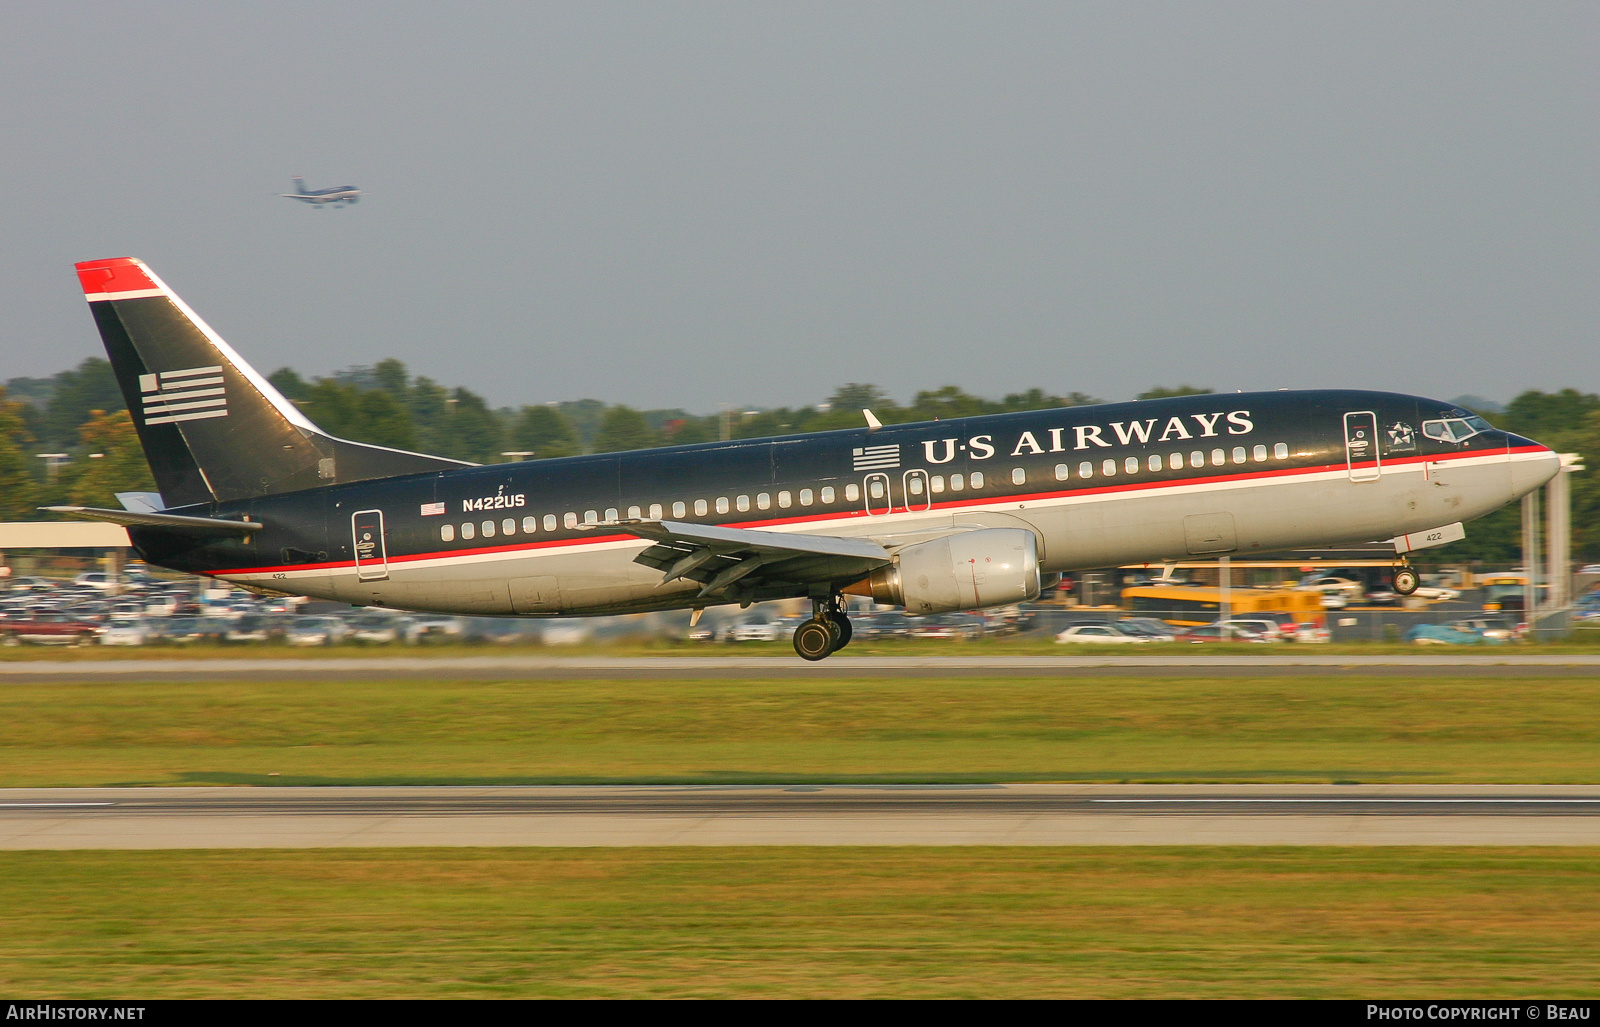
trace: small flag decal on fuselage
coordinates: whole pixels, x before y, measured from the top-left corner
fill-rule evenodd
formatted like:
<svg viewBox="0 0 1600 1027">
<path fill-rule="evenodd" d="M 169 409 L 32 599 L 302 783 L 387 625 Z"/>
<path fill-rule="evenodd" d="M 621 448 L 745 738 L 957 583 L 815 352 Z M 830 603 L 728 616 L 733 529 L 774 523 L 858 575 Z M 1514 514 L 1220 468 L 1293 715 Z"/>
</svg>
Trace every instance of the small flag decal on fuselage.
<svg viewBox="0 0 1600 1027">
<path fill-rule="evenodd" d="M 139 375 L 139 384 L 143 399 L 143 414 L 146 425 L 151 425 L 228 416 L 222 367 L 217 365 Z"/>
<path fill-rule="evenodd" d="M 420 510 L 422 516 L 444 515 L 445 511 L 445 503 L 441 502 L 421 504 Z"/>
<path fill-rule="evenodd" d="M 853 449 L 853 470 L 858 471 L 898 468 L 900 464 L 900 448 L 897 443 L 887 445 L 870 446 Z"/>
</svg>

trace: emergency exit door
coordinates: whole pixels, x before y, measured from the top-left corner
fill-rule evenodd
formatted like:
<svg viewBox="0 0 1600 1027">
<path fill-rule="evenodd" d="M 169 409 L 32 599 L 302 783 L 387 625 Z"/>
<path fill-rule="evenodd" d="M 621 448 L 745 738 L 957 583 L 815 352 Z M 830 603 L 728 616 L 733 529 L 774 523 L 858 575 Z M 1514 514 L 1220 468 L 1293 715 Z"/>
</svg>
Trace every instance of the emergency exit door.
<svg viewBox="0 0 1600 1027">
<path fill-rule="evenodd" d="M 382 580 L 388 577 L 383 515 L 381 510 L 367 510 L 352 514 L 353 552 L 359 580 L 364 581 Z"/>
<path fill-rule="evenodd" d="M 1375 412 L 1348 412 L 1344 416 L 1348 476 L 1352 482 L 1377 481 L 1381 476 L 1378 432 Z"/>
</svg>

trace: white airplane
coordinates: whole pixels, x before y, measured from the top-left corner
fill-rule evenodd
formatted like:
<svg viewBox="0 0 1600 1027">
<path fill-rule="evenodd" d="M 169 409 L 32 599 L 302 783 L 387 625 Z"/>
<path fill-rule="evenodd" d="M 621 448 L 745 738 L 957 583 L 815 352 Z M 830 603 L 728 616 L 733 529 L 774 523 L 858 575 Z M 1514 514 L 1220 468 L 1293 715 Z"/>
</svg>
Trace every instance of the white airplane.
<svg viewBox="0 0 1600 1027">
<path fill-rule="evenodd" d="M 360 194 L 360 189 L 350 185 L 314 191 L 309 191 L 305 187 L 303 178 L 296 176 L 292 179 L 296 188 L 296 193 L 278 194 L 282 197 L 296 199 L 317 206 L 325 204 L 356 203 Z"/>
</svg>

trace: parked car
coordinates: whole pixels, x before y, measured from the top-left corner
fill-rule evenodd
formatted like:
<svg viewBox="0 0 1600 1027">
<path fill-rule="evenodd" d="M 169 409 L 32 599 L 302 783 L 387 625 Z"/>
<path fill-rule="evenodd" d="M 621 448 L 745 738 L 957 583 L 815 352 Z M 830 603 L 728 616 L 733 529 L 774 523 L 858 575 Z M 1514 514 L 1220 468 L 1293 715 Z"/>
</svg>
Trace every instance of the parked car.
<svg viewBox="0 0 1600 1027">
<path fill-rule="evenodd" d="M 1359 599 L 1365 594 L 1367 588 L 1360 582 L 1337 576 L 1310 575 L 1298 582 L 1294 588 L 1305 590 L 1322 592 L 1325 596 L 1331 594 L 1341 595 L 1348 601 Z"/>
<path fill-rule="evenodd" d="M 0 621 L 0 643 L 11 647 L 26 642 L 40 644 L 92 644 L 101 632 L 101 626 L 63 612 L 43 612 Z"/>
<path fill-rule="evenodd" d="M 229 623 L 224 633 L 224 640 L 231 642 L 265 642 L 281 636 L 284 628 L 280 617 L 268 614 L 255 613 L 244 615 Z"/>
<path fill-rule="evenodd" d="M 1241 627 L 1216 624 L 1211 624 L 1191 628 L 1178 636 L 1177 641 L 1185 643 L 1211 643 L 1228 642 L 1267 643 L 1267 639 L 1260 634 Z"/>
<path fill-rule="evenodd" d="M 299 646 L 330 645 L 341 641 L 347 633 L 345 626 L 339 618 L 328 616 L 308 616 L 297 617 L 290 623 L 285 636 L 289 644 Z"/>
<path fill-rule="evenodd" d="M 1054 636 L 1057 643 L 1072 644 L 1146 644 L 1151 640 L 1143 635 L 1131 633 L 1111 624 L 1102 622 L 1084 622 L 1070 625 Z"/>
<path fill-rule="evenodd" d="M 1485 637 L 1503 640 L 1513 640 L 1521 637 L 1522 632 L 1519 626 L 1506 619 L 1482 617 L 1469 617 L 1450 622 L 1448 626 L 1463 630 L 1481 632 Z"/>
<path fill-rule="evenodd" d="M 158 627 L 141 619 L 123 619 L 109 622 L 99 636 L 99 644 L 107 646 L 141 646 L 158 637 L 159 633 Z"/>
<path fill-rule="evenodd" d="M 1406 631 L 1405 639 L 1415 644 L 1434 645 L 1446 645 L 1504 644 L 1508 639 L 1504 637 L 1492 636 L 1484 631 L 1454 624 L 1441 625 L 1419 624 Z"/>
<path fill-rule="evenodd" d="M 161 628 L 161 638 L 170 642 L 182 643 L 222 641 L 229 626 L 229 622 L 217 618 L 203 617 L 175 617 L 168 620 Z"/>
<path fill-rule="evenodd" d="M 917 621 L 898 611 L 881 611 L 859 617 L 853 618 L 853 638 L 863 640 L 879 640 L 889 638 L 909 636 Z"/>
<path fill-rule="evenodd" d="M 1175 641 L 1179 632 L 1174 626 L 1155 618 L 1143 617 L 1132 617 L 1119 619 L 1115 625 L 1125 632 L 1142 636 L 1151 641 L 1168 642 Z"/>
<path fill-rule="evenodd" d="M 735 623 L 727 628 L 722 639 L 728 642 L 773 642 L 783 639 L 780 625 L 774 621 L 765 619 L 755 619 Z"/>
<path fill-rule="evenodd" d="M 1280 623 L 1276 619 L 1264 617 L 1252 618 L 1233 618 L 1217 623 L 1259 635 L 1267 642 L 1280 642 L 1288 640 L 1288 636 Z"/>
<path fill-rule="evenodd" d="M 915 623 L 910 632 L 911 636 L 917 638 L 948 638 L 975 639 L 983 636 L 983 624 L 981 620 L 969 614 L 959 613 L 915 617 Z"/>
<path fill-rule="evenodd" d="M 406 627 L 406 642 L 417 643 L 458 640 L 463 636 L 464 626 L 460 618 L 444 615 L 425 614 L 412 617 Z"/>
<path fill-rule="evenodd" d="M 405 624 L 401 618 L 391 613 L 376 611 L 367 611 L 350 618 L 346 623 L 348 640 L 372 643 L 390 643 L 398 641 L 405 637 Z"/>
</svg>

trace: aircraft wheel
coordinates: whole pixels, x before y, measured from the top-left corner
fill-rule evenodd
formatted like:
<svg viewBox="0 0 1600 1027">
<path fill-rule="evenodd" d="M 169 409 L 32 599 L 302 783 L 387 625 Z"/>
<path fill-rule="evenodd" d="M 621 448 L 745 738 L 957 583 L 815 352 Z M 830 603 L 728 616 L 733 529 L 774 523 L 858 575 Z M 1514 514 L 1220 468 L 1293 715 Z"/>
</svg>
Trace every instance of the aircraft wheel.
<svg viewBox="0 0 1600 1027">
<path fill-rule="evenodd" d="M 808 661 L 818 661 L 824 659 L 834 651 L 835 629 L 827 622 L 812 619 L 804 622 L 794 631 L 793 642 L 795 650 L 799 656 Z"/>
<path fill-rule="evenodd" d="M 836 641 L 833 647 L 833 651 L 838 651 L 848 645 L 853 636 L 853 628 L 848 616 L 839 611 L 834 611 L 829 614 L 829 621 L 833 626 L 836 637 Z"/>
<path fill-rule="evenodd" d="M 1398 595 L 1405 596 L 1412 595 L 1417 590 L 1419 583 L 1416 572 L 1407 566 L 1396 569 L 1393 579 L 1394 590 Z"/>
</svg>

